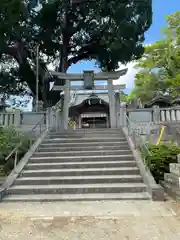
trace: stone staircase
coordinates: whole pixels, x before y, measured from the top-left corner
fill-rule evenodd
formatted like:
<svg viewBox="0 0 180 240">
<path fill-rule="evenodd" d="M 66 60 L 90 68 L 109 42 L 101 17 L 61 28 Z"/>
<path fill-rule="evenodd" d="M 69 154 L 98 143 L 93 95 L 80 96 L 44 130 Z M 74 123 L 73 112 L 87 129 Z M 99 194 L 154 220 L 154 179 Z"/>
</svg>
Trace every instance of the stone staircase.
<svg viewBox="0 0 180 240">
<path fill-rule="evenodd" d="M 29 159 L 28 163 L 14 183 L 8 190 L 3 200 L 6 201 L 60 201 L 64 200 L 68 201 L 85 200 L 134 200 L 141 199 L 146 200 L 151 198 L 143 181 L 138 168 L 130 150 L 125 137 L 121 129 L 79 129 L 77 130 L 71 130 L 61 133 L 51 132 L 40 146 L 37 152 Z"/>
</svg>

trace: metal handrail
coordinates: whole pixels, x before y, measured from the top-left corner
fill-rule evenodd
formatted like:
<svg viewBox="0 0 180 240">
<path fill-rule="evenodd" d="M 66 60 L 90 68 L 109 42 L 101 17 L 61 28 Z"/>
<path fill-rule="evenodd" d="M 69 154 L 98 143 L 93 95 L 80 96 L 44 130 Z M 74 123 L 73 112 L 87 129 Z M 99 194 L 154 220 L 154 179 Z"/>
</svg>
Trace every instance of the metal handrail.
<svg viewBox="0 0 180 240">
<path fill-rule="evenodd" d="M 17 145 L 10 153 L 5 159 L 5 161 L 8 161 L 11 156 L 15 153 L 14 165 L 14 169 L 15 169 L 17 165 L 18 149 L 22 146 L 23 142 L 22 140 L 21 142 L 17 144 Z M 41 129 L 42 121 L 44 125 L 45 116 L 43 116 L 42 120 L 41 118 L 39 122 L 34 125 L 32 129 L 28 132 L 31 136 L 32 134 L 36 129 L 39 125 L 40 127 L 40 135 L 42 132 L 42 127 Z M 32 144 L 32 139 L 30 139 L 30 141 L 29 148 Z"/>
</svg>

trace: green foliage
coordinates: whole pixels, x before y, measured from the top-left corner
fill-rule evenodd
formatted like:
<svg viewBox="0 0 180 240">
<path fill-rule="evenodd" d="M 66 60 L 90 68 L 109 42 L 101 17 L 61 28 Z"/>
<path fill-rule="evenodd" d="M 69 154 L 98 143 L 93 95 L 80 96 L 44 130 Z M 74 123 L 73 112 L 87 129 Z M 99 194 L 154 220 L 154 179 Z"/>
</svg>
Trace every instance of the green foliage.
<svg viewBox="0 0 180 240">
<path fill-rule="evenodd" d="M 151 154 L 151 156 L 146 156 L 145 160 L 148 164 L 150 168 L 150 170 L 156 181 L 157 182 L 164 179 L 164 173 L 168 173 L 169 171 L 169 164 L 172 163 L 176 163 L 177 161 L 177 155 L 180 154 L 180 148 L 179 146 L 168 144 L 170 145 L 164 145 L 162 144 L 158 146 L 153 145 L 149 146 L 149 150 Z"/>
<path fill-rule="evenodd" d="M 0 166 L 2 166 L 6 174 L 10 172 L 9 171 L 13 169 L 14 157 L 15 154 L 12 155 L 8 161 L 5 161 L 5 159 L 17 145 L 21 142 L 22 142 L 22 144 L 18 149 L 18 161 L 20 160 L 22 156 L 26 153 L 29 147 L 30 139 L 29 137 L 23 134 L 16 132 L 14 128 L 8 127 L 10 128 L 0 128 Z"/>
<path fill-rule="evenodd" d="M 68 127 L 72 129 L 74 128 L 74 121 L 71 119 L 69 119 L 68 123 Z"/>
<path fill-rule="evenodd" d="M 121 92 L 120 97 L 120 101 L 123 102 L 128 102 L 128 94 L 127 94 L 123 92 Z"/>
<path fill-rule="evenodd" d="M 167 22 L 168 26 L 163 30 L 165 37 L 151 45 L 145 47 L 145 52 L 142 59 L 138 62 L 137 67 L 141 69 L 137 74 L 135 80 L 135 86 L 133 90 L 135 96 L 140 97 L 142 102 L 148 101 L 154 97 L 158 93 L 169 95 L 176 98 L 179 94 L 180 86 L 180 29 L 179 21 L 180 17 L 180 10 L 174 14 L 167 16 Z"/>
<path fill-rule="evenodd" d="M 70 0 L 56 0 L 42 1 L 42 8 L 38 11 L 32 9 L 36 4 L 37 1 L 33 0 L 26 1 L 20 0 L 11 1 L 3 0 L 0 3 L 0 56 L 9 56 L 14 59 L 18 73 L 14 79 L 9 71 L 10 76 L 3 76 L 18 87 L 27 84 L 33 94 L 36 94 L 36 80 L 35 76 L 36 48 L 38 43 L 40 48 L 39 81 L 39 99 L 45 101 L 50 100 L 53 105 L 59 100 L 59 94 L 53 93 L 49 91 L 49 85 L 50 79 L 46 73 L 47 71 L 46 64 L 54 62 L 59 71 L 66 72 L 71 65 L 83 60 L 89 60 L 94 59 L 100 67 L 110 71 L 117 68 L 119 62 L 124 63 L 141 58 L 144 51 L 143 44 L 145 31 L 147 31 L 152 22 L 152 0 L 136 1 L 126 0 L 127 1 L 116 0 L 98 0 L 94 1 L 88 0 L 72 4 Z M 7 57 L 6 64 L 10 61 Z M 7 86 L 6 81 L 2 83 Z M 31 2 L 31 6 L 27 3 Z"/>
<path fill-rule="evenodd" d="M 135 87 L 133 89 L 131 93 L 131 99 L 132 97 L 141 99 L 141 102 L 144 103 L 151 100 L 151 99 L 155 97 L 157 93 L 161 93 L 162 95 L 166 93 L 169 86 L 169 82 L 167 81 L 161 80 L 161 75 L 160 71 L 158 72 L 149 72 L 149 70 L 141 70 L 136 74 L 134 83 Z"/>
</svg>

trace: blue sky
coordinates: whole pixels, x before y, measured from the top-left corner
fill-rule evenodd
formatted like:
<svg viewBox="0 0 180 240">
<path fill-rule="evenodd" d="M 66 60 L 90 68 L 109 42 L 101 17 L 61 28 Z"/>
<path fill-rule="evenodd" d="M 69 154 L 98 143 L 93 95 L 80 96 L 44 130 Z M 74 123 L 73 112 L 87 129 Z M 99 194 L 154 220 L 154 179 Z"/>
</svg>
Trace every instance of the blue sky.
<svg viewBox="0 0 180 240">
<path fill-rule="evenodd" d="M 166 25 L 165 20 L 165 16 L 169 15 L 179 10 L 180 10 L 180 0 L 153 0 L 153 23 L 149 30 L 147 31 L 145 36 L 146 36 L 145 44 L 150 44 L 154 42 L 162 37 L 161 30 L 161 28 L 165 26 Z M 93 70 L 98 71 L 98 70 L 97 66 L 94 66 L 94 62 L 81 62 L 79 63 L 70 67 L 68 72 L 72 72 L 76 73 L 81 72 L 84 70 Z M 129 92 L 133 85 L 134 74 L 137 73 L 132 69 L 134 65 L 130 63 L 129 66 L 129 71 L 127 76 L 121 78 L 121 82 L 123 83 L 127 83 L 127 88 L 126 92 Z M 128 83 L 126 82 L 129 81 Z"/>
<path fill-rule="evenodd" d="M 165 16 L 169 15 L 176 12 L 176 11 L 180 10 L 180 0 L 153 0 L 153 23 L 151 27 L 147 32 L 146 35 L 146 43 L 149 44 L 161 38 L 162 36 L 160 31 L 161 27 L 163 27 L 166 25 L 165 20 Z"/>
</svg>

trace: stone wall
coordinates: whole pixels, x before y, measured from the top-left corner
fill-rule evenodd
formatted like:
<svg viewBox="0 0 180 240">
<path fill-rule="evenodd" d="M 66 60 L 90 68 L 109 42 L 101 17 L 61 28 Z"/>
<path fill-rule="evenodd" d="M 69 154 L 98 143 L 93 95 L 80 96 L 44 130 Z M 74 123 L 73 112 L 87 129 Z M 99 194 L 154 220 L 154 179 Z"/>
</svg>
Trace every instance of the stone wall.
<svg viewBox="0 0 180 240">
<path fill-rule="evenodd" d="M 44 119 L 42 118 L 46 119 L 46 112 L 23 112 L 25 113 L 21 113 L 21 120 L 20 125 L 34 125 L 42 119 Z"/>
<path fill-rule="evenodd" d="M 176 122 L 180 121 L 180 106 L 176 106 L 169 108 L 160 108 L 157 106 L 152 107 L 154 108 L 147 108 L 131 109 L 127 109 L 127 114 L 130 120 L 134 122 L 134 121 L 137 122 Z"/>
<path fill-rule="evenodd" d="M 16 129 L 24 132 L 25 131 L 30 131 L 34 126 L 40 122 L 44 124 L 44 125 L 48 125 L 53 128 L 60 128 L 62 125 L 62 113 L 58 110 L 49 109 L 45 112 L 22 112 L 19 110 L 15 110 L 15 112 L 9 113 L 5 113 L 7 112 L 0 113 L 0 125 L 3 126 L 14 126 Z"/>
<path fill-rule="evenodd" d="M 180 155 L 178 155 L 178 163 L 171 163 L 170 166 L 170 173 L 165 173 L 164 176 L 164 181 L 161 182 L 162 185 L 167 193 L 172 197 L 177 200 L 180 200 Z"/>
</svg>

